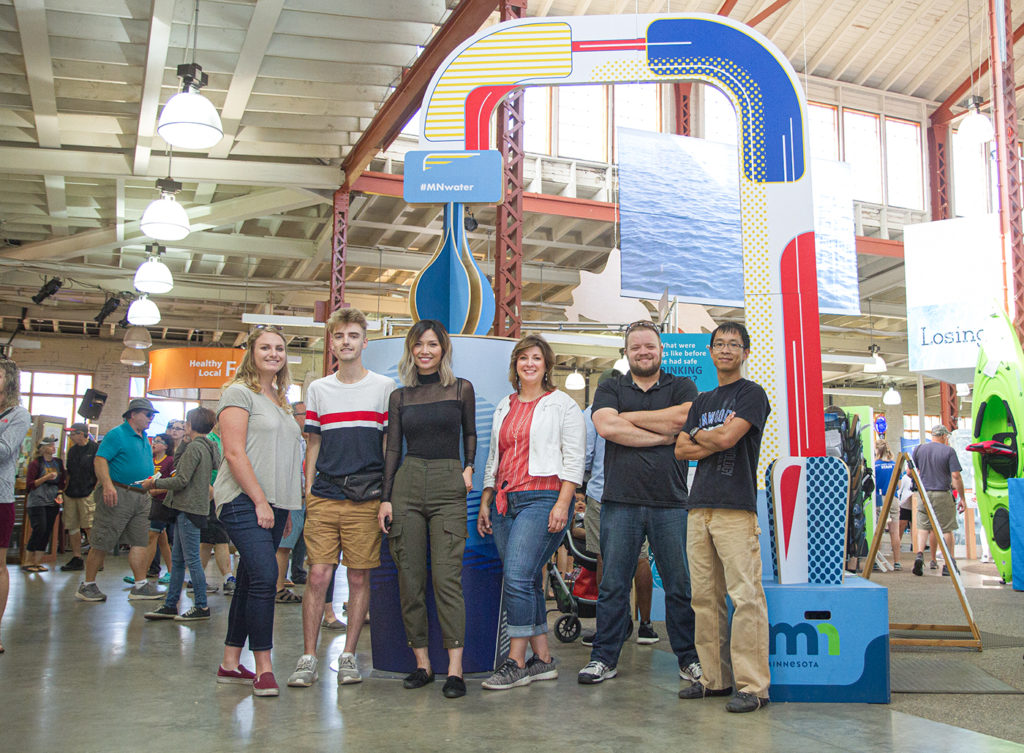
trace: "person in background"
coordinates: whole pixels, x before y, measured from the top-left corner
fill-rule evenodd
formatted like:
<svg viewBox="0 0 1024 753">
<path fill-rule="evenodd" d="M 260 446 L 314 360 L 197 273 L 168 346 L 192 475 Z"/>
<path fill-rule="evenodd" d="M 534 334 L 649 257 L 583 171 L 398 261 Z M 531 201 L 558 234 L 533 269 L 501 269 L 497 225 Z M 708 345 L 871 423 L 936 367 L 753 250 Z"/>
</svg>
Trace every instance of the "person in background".
<svg viewBox="0 0 1024 753">
<path fill-rule="evenodd" d="M 213 487 L 218 515 L 240 555 L 235 592 L 230 606 L 224 654 L 216 675 L 219 683 L 250 684 L 255 697 L 272 697 L 280 694 L 271 659 L 274 621 L 274 588 L 277 577 L 276 550 L 286 530 L 290 511 L 302 506 L 296 479 L 301 462 L 299 430 L 289 413 L 286 395 L 291 382 L 284 336 L 277 327 L 259 326 L 248 336 L 242 361 L 233 379 L 225 385 L 218 408 L 219 427 L 225 455 Z M 255 673 L 240 665 L 241 653 L 247 641 L 255 660 Z"/>
<path fill-rule="evenodd" d="M 896 495 L 891 505 L 888 527 L 893 555 L 894 570 L 902 570 L 902 566 L 899 560 L 901 552 L 901 543 L 903 535 L 912 528 L 912 507 L 915 494 L 913 490 L 913 482 L 908 472 L 904 471 L 900 478 Z"/>
<path fill-rule="evenodd" d="M 230 539 L 225 528 L 217 516 L 213 495 L 213 486 L 219 469 L 215 466 L 211 475 L 210 502 L 207 526 L 200 529 L 200 558 L 204 571 L 212 556 L 223 579 L 222 589 L 225 595 L 232 595 L 235 589 L 236 579 L 232 572 L 230 546 Z M 207 436 L 216 446 L 223 458 L 223 448 L 216 424 Z M 207 585 L 207 594 L 217 591 L 217 586 Z"/>
<path fill-rule="evenodd" d="M 305 585 L 307 581 L 307 572 L 304 565 L 307 551 L 301 525 L 300 530 L 292 548 L 290 560 L 290 576 L 284 584 L 286 586 Z M 302 455 L 304 460 L 306 447 L 306 437 L 304 429 L 306 406 L 304 402 L 300 401 L 292 404 L 292 414 L 302 433 Z M 302 518 L 304 524 L 305 510 L 305 502 L 304 463 L 300 481 L 303 495 L 303 507 Z M 333 599 L 333 587 L 330 593 Z"/>
<path fill-rule="evenodd" d="M 188 441 L 188 437 L 186 431 L 185 422 L 180 419 L 172 419 L 167 422 L 166 428 L 166 432 L 173 440 L 173 445 L 174 451 L 172 454 L 176 461 L 178 457 L 183 452 L 184 448 Z"/>
<path fill-rule="evenodd" d="M 931 430 L 932 441 L 916 446 L 912 453 L 912 458 L 931 504 L 951 558 L 954 551 L 954 534 L 958 527 L 957 512 L 963 513 L 966 508 L 965 490 L 961 473 L 961 466 L 955 450 L 949 445 L 950 429 L 938 423 Z M 915 544 L 915 559 L 912 570 L 914 575 L 923 576 L 923 550 L 927 538 L 931 551 L 930 569 L 937 569 L 936 553 L 938 548 L 938 539 L 924 506 L 924 496 L 919 494 L 917 540 Z M 950 564 L 957 567 L 955 562 L 943 564 L 942 575 L 950 576 Z M 951 492 L 954 487 L 959 495 L 955 501 Z"/>
<path fill-rule="evenodd" d="M 87 423 L 74 423 L 69 431 L 70 444 L 66 457 L 66 468 L 68 476 L 68 482 L 63 494 L 63 524 L 68 533 L 72 550 L 72 558 L 61 567 L 61 571 L 79 571 L 84 569 L 84 562 L 82 558 L 82 535 L 88 536 L 95 512 L 95 502 L 93 495 L 97 482 L 94 466 L 94 461 L 98 445 L 89 435 Z"/>
<path fill-rule="evenodd" d="M 9 591 L 9 576 L 6 559 L 15 520 L 15 481 L 19 456 L 23 442 L 31 426 L 31 414 L 20 404 L 20 371 L 14 361 L 0 357 L 0 564 L 0 619 L 1 625 L 7 602 Z M 0 655 L 6 651 L 1 640 L 0 641 Z"/>
<path fill-rule="evenodd" d="M 26 502 L 26 514 L 32 527 L 32 533 L 26 545 L 28 563 L 22 566 L 23 571 L 35 573 L 45 572 L 49 569 L 41 563 L 51 538 L 55 521 L 61 509 L 57 498 L 68 481 L 63 462 L 55 454 L 55 445 L 53 439 L 45 439 L 37 445 L 34 459 L 29 463 L 26 474 L 26 487 L 28 491 Z"/>
<path fill-rule="evenodd" d="M 391 393 L 389 401 L 387 451 L 378 523 L 387 536 L 398 574 L 402 618 L 409 647 L 416 658 L 417 668 L 403 680 L 405 689 L 418 689 L 435 680 L 429 656 L 426 593 L 428 553 L 437 613 L 448 658 L 447 678 L 442 692 L 446 698 L 458 698 L 467 694 L 462 669 L 466 619 L 462 583 L 463 557 L 467 535 L 467 493 L 471 490 L 477 442 L 474 385 L 452 373 L 452 341 L 441 323 L 427 318 L 415 323 L 408 332 L 398 370 L 404 386 Z M 407 450 L 402 458 L 403 439 Z"/>
<path fill-rule="evenodd" d="M 551 377 L 556 358 L 548 342 L 538 335 L 526 335 L 513 348 L 508 377 L 516 391 L 502 400 L 495 410 L 477 527 L 481 537 L 492 533 L 504 568 L 503 602 L 506 608 L 510 648 L 507 660 L 481 686 L 487 690 L 504 690 L 558 677 L 557 661 L 549 651 L 543 569 L 562 541 L 576 487 L 583 482 L 586 439 L 582 412 L 571 397 L 555 388 Z M 527 644 L 534 655 L 526 662 Z"/>
<path fill-rule="evenodd" d="M 308 687 L 318 680 L 317 647 L 327 588 L 342 554 L 349 588 L 348 628 L 344 648 L 338 663 L 338 685 L 362 682 L 355 654 L 369 604 L 370 585 L 369 572 L 380 565 L 381 534 L 378 525 L 388 401 L 395 384 L 393 379 L 367 370 L 362 361 L 368 323 L 364 314 L 356 308 L 335 310 L 324 327 L 331 351 L 338 363 L 336 372 L 311 383 L 307 390 L 305 482 L 307 507 L 305 535 L 310 568 L 303 607 L 303 652 L 287 684 L 293 687 Z"/>
<path fill-rule="evenodd" d="M 220 463 L 220 450 L 207 436 L 214 426 L 216 418 L 213 412 L 206 408 L 199 407 L 188 411 L 186 420 L 187 448 L 179 457 L 173 476 L 143 480 L 142 485 L 148 492 L 156 488 L 168 492 L 162 504 L 175 514 L 175 530 L 171 572 L 164 605 L 144 616 L 149 620 L 172 619 L 179 621 L 205 620 L 211 618 L 207 602 L 206 578 L 200 557 L 200 529 L 206 526 L 208 517 L 210 480 L 213 471 Z M 178 602 L 183 584 L 187 564 L 194 591 L 194 605 L 182 614 L 178 614 Z"/>
<path fill-rule="evenodd" d="M 100 485 L 95 492 L 97 499 L 91 546 L 85 564 L 84 580 L 75 594 L 76 599 L 89 602 L 102 602 L 107 598 L 95 583 L 96 575 L 103 566 L 107 552 L 115 551 L 122 539 L 130 546 L 129 561 L 135 580 L 128 599 L 160 599 L 164 592 L 146 579 L 146 551 L 151 503 L 149 496 L 138 483 L 153 474 L 153 457 L 146 431 L 157 412 L 149 399 L 133 398 L 122 416 L 123 422 L 106 434 L 97 451 L 94 466 Z"/>
<path fill-rule="evenodd" d="M 166 583 L 169 576 L 169 568 L 166 577 L 161 578 L 160 569 L 160 558 L 170 568 L 171 554 L 169 531 L 172 524 L 163 512 L 163 501 L 167 492 L 157 489 L 151 489 L 150 525 L 146 553 L 149 564 L 147 577 L 157 579 L 162 583 Z M 174 473 L 175 441 L 168 432 L 154 435 L 151 443 L 154 469 L 153 474 L 159 473 L 163 477 L 168 478 Z M 133 583 L 134 579 L 127 575 L 124 582 Z"/>
</svg>

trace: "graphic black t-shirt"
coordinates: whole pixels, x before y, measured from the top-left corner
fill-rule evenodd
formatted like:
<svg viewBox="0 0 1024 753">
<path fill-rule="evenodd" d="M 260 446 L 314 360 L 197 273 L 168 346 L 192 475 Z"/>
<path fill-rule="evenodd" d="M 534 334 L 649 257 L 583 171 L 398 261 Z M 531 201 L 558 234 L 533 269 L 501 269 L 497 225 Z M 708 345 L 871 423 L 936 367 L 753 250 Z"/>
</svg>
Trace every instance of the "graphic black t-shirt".
<svg viewBox="0 0 1024 753">
<path fill-rule="evenodd" d="M 745 378 L 700 394 L 693 402 L 684 431 L 688 432 L 698 426 L 707 430 L 722 425 L 731 413 L 749 422 L 752 428 L 730 449 L 715 453 L 699 461 L 687 507 L 691 509 L 704 507 L 751 510 L 756 511 L 756 473 L 763 428 L 771 409 L 765 391 L 757 384 Z"/>
<path fill-rule="evenodd" d="M 675 460 L 673 445 L 640 448 L 621 445 L 608 439 L 605 446 L 605 484 L 602 501 L 662 507 L 683 507 L 687 500 L 686 462 Z M 596 412 L 603 408 L 613 408 L 619 413 L 638 411 L 653 411 L 692 402 L 697 394 L 696 384 L 687 377 L 678 377 L 662 371 L 656 384 L 644 391 L 634 383 L 630 373 L 601 383 L 596 392 L 592 412 Z"/>
</svg>

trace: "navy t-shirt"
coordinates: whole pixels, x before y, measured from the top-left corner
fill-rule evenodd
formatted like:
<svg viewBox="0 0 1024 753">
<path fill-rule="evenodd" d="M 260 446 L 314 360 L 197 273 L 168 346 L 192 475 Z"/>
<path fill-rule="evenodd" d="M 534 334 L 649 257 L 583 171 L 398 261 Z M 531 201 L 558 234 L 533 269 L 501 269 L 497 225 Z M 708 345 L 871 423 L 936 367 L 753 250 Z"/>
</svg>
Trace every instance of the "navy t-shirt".
<svg viewBox="0 0 1024 753">
<path fill-rule="evenodd" d="M 602 501 L 663 507 L 683 507 L 687 500 L 686 461 L 675 460 L 673 445 L 637 448 L 621 445 L 607 439 L 604 459 L 605 483 Z M 592 411 L 596 413 L 603 408 L 613 408 L 619 413 L 638 411 L 653 411 L 692 402 L 697 395 L 696 385 L 690 378 L 676 376 L 662 371 L 656 384 L 645 391 L 635 384 L 630 373 L 602 382 L 596 391 Z"/>
<path fill-rule="evenodd" d="M 700 425 L 703 430 L 721 426 L 731 413 L 751 423 L 751 428 L 734 446 L 699 460 L 692 489 L 689 496 L 688 508 L 724 508 L 756 511 L 756 474 L 763 429 L 771 408 L 766 394 L 761 386 L 747 379 L 741 379 L 700 394 L 691 407 L 684 431 L 688 432 Z"/>
<path fill-rule="evenodd" d="M 875 501 L 876 507 L 880 507 L 884 501 L 884 497 L 888 490 L 891 480 L 893 471 L 895 467 L 895 462 L 890 460 L 875 460 L 874 465 L 875 495 Z"/>
</svg>

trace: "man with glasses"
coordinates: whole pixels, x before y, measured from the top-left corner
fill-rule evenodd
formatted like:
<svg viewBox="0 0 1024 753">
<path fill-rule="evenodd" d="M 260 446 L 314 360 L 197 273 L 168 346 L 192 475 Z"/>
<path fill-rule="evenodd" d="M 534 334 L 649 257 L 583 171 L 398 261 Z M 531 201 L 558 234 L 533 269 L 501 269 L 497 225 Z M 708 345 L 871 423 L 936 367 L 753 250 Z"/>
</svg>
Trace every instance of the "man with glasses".
<svg viewBox="0 0 1024 753">
<path fill-rule="evenodd" d="M 687 541 L 697 642 L 703 675 L 678 693 L 681 699 L 699 699 L 732 694 L 731 677 L 738 693 L 725 705 L 728 712 L 752 712 L 768 704 L 770 678 L 768 661 L 769 627 L 761 575 L 756 476 L 762 432 L 771 408 L 764 388 L 741 376 L 741 367 L 749 355 L 750 337 L 742 325 L 727 321 L 712 332 L 710 351 L 717 371 L 719 387 L 699 395 L 692 406 L 684 429 L 676 439 L 676 458 L 699 461 L 688 503 L 689 521 Z M 726 603 L 727 594 L 733 605 L 731 636 Z"/>
<path fill-rule="evenodd" d="M 702 674 L 694 642 L 694 615 L 690 603 L 690 587 L 685 552 L 687 517 L 685 506 L 687 498 L 686 463 L 678 462 L 672 453 L 676 434 L 682 429 L 698 389 L 692 380 L 661 371 L 662 347 L 659 330 L 650 320 L 633 323 L 625 331 L 625 352 L 630 372 L 598 385 L 591 415 L 596 430 L 606 441 L 604 464 L 605 478 L 600 521 L 600 548 L 604 563 L 597 607 L 597 627 L 589 663 L 577 675 L 580 684 L 596 684 L 616 676 L 618 656 L 630 630 L 630 589 L 644 538 L 648 539 L 665 591 L 666 623 L 671 648 L 678 659 L 680 677 L 696 682 Z"/>
<path fill-rule="evenodd" d="M 107 553 L 115 551 L 122 536 L 130 546 L 129 561 L 135 580 L 128 599 L 160 599 L 165 592 L 147 580 L 146 546 L 148 542 L 151 498 L 137 483 L 153 475 L 153 457 L 146 431 L 157 411 L 147 398 L 134 398 L 123 415 L 124 422 L 106 434 L 97 451 L 94 466 L 100 485 L 96 491 L 96 507 L 91 546 L 85 565 L 85 578 L 75 595 L 78 600 L 90 602 L 104 602 L 107 597 L 95 583 L 96 574 L 103 565 Z"/>
<path fill-rule="evenodd" d="M 66 463 L 68 478 L 68 484 L 63 493 L 63 523 L 68 532 L 72 550 L 72 558 L 61 567 L 61 571 L 79 571 L 84 569 L 84 562 L 82 558 L 82 533 L 88 536 L 93 523 L 95 504 L 92 496 L 97 484 L 97 479 L 94 467 L 94 459 L 99 445 L 89 437 L 87 423 L 74 423 L 69 431 L 70 446 L 67 452 Z"/>
</svg>

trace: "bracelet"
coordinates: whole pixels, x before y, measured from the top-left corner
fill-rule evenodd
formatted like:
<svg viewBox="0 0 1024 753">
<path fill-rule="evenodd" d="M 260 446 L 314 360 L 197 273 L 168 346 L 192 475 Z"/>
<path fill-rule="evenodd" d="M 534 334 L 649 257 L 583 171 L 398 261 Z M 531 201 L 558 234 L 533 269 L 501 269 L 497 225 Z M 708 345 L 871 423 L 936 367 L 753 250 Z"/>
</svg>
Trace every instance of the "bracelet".
<svg viewBox="0 0 1024 753">
<path fill-rule="evenodd" d="M 695 426 L 689 433 L 689 435 L 691 439 L 695 440 L 696 434 L 700 431 L 702 427 L 698 426 Z"/>
</svg>

